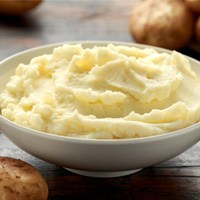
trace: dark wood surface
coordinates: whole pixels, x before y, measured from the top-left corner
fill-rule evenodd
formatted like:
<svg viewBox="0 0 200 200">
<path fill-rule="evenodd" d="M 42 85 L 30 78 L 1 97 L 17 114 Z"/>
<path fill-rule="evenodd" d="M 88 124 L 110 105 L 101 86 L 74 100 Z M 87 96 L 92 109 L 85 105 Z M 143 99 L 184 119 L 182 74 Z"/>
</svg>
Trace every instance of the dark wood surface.
<svg viewBox="0 0 200 200">
<path fill-rule="evenodd" d="M 188 150 L 177 157 L 165 162 L 145 169 L 133 175 L 123 177 L 103 179 L 85 177 L 74 174 L 62 168 L 38 159 L 21 150 L 13 144 L 0 133 L 0 156 L 8 156 L 21 159 L 29 163 L 38 169 L 45 178 L 49 187 L 49 200 L 76 199 L 89 199 L 102 200 L 117 199 L 124 200 L 128 199 L 139 200 L 145 199 L 146 200 L 174 200 L 200 200 L 200 143 L 198 143 Z M 45 0 L 37 9 L 25 16 L 21 17 L 7 17 L 0 14 L 0 58 L 1 60 L 13 54 L 23 50 L 48 43 L 63 42 L 79 40 L 107 40 L 133 42 L 128 29 L 128 23 L 131 12 L 137 0 L 62 0 Z M 184 48 L 183 52 L 194 57 L 199 58 L 199 54 L 188 48 Z"/>
</svg>

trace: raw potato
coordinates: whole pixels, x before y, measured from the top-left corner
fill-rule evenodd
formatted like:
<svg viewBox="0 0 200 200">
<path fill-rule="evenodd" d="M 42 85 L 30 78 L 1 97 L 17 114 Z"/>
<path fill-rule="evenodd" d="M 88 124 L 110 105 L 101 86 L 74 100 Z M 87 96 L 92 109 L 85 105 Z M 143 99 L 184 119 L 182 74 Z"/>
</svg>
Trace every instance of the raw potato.
<svg viewBox="0 0 200 200">
<path fill-rule="evenodd" d="M 182 0 L 145 0 L 147 1 L 142 1 L 136 6 L 132 13 L 130 20 L 130 31 L 133 37 L 137 42 L 161 47 L 171 49 L 179 49 L 187 44 L 190 40 L 192 36 L 194 27 L 194 18 L 193 14 Z"/>
<path fill-rule="evenodd" d="M 39 5 L 42 1 L 43 0 L 0 0 L 0 13 L 10 15 L 21 15 L 33 9 Z"/>
<path fill-rule="evenodd" d="M 193 11 L 197 13 L 200 13 L 200 0 L 185 0 L 186 5 Z"/>
<path fill-rule="evenodd" d="M 48 196 L 48 187 L 46 182 L 39 172 L 32 166 L 27 163 L 23 161 L 7 157 L 0 157 L 0 200 L 47 200 Z"/>
</svg>

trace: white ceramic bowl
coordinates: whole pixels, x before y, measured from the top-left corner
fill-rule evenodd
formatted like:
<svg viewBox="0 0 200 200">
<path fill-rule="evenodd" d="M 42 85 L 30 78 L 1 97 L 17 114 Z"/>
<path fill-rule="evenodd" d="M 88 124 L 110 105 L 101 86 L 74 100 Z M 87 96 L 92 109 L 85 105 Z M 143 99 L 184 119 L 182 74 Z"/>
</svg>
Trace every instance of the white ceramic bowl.
<svg viewBox="0 0 200 200">
<path fill-rule="evenodd" d="M 167 160 L 174 157 L 188 149 L 200 140 L 200 122 L 184 129 L 168 133 L 162 135 L 136 139 L 112 140 L 104 140 L 100 139 L 96 140 L 92 139 L 81 139 L 55 135 L 44 133 L 20 126 L 0 116 L 0 129 L 12 142 L 25 151 L 41 159 L 64 167 L 73 172 L 83 175 L 97 177 L 113 177 L 127 175 L 135 172 L 141 169 Z M 28 63 L 31 58 L 46 53 L 50 53 L 52 49 L 61 44 L 52 44 L 28 50 L 10 57 L 0 63 L 0 92 L 3 88 L 16 67 L 21 62 Z M 192 58 L 189 58 L 193 69 L 200 75 L 200 63 Z M 95 45 L 105 45 L 110 42 L 81 42 L 84 47 L 91 47 Z M 140 47 L 143 48 L 148 46 L 136 44 L 113 42 L 116 44 Z M 151 47 L 156 49 L 160 52 L 169 52 L 169 51 L 161 48 Z"/>
</svg>

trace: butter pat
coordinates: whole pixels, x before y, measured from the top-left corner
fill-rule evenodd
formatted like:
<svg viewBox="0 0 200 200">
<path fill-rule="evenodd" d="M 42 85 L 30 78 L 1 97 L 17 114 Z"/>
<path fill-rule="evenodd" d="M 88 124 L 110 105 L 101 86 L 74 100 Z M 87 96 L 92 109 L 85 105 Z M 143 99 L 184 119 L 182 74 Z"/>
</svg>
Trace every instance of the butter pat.
<svg viewBox="0 0 200 200">
<path fill-rule="evenodd" d="M 0 105 L 1 115 L 17 124 L 43 132 L 72 137 L 90 138 L 99 139 L 119 139 L 144 137 L 162 134 L 184 128 L 200 121 L 200 79 L 191 68 L 189 60 L 183 55 L 174 51 L 171 54 L 167 53 L 159 53 L 153 49 L 141 49 L 133 47 L 109 45 L 104 47 L 83 48 L 80 44 L 76 45 L 69 45 L 65 44 L 54 49 L 51 54 L 38 56 L 32 59 L 29 64 L 19 64 L 16 69 L 16 73 L 11 77 L 4 90 L 0 95 Z"/>
</svg>

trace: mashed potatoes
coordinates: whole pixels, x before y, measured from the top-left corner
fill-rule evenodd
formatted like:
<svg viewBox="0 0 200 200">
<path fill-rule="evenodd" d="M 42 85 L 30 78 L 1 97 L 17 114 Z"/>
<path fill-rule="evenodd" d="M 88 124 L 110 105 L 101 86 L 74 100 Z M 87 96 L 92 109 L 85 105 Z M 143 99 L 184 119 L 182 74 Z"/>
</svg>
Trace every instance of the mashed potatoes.
<svg viewBox="0 0 200 200">
<path fill-rule="evenodd" d="M 19 64 L 14 75 L 7 84 L 5 89 L 0 95 L 0 103 L 1 115 L 14 122 L 23 126 L 49 133 L 73 137 L 96 138 L 96 139 L 103 138 L 130 138 L 143 137 L 165 133 L 186 127 L 199 121 L 200 117 L 200 81 L 194 71 L 192 71 L 188 59 L 179 53 L 175 52 L 171 54 L 163 53 L 159 53 L 152 49 L 139 49 L 134 47 L 116 46 L 111 44 L 105 47 L 97 47 L 84 49 L 81 45 L 65 45 L 55 48 L 51 54 L 38 56 L 32 59 L 29 64 Z"/>
</svg>

